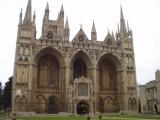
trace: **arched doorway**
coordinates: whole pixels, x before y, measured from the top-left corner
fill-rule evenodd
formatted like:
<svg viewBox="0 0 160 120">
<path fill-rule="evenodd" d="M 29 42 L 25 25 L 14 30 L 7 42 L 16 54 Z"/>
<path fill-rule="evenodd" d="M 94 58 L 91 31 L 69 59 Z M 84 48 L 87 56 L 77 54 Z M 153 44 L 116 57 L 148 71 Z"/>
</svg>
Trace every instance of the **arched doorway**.
<svg viewBox="0 0 160 120">
<path fill-rule="evenodd" d="M 121 64 L 118 58 L 112 54 L 104 54 L 98 59 L 97 70 L 97 76 L 99 84 L 99 96 L 103 96 L 105 98 L 108 96 L 112 96 L 113 100 L 111 99 L 108 100 L 104 99 L 104 101 L 103 102 L 100 98 L 99 105 L 99 110 L 102 112 L 115 112 L 119 111 L 118 99 L 118 81 L 121 77 L 121 73 L 119 72 L 122 68 Z"/>
<path fill-rule="evenodd" d="M 76 59 L 73 64 L 73 81 L 75 78 L 79 78 L 83 76 L 84 77 L 88 76 L 87 75 L 87 66 L 84 60 L 80 57 Z"/>
<path fill-rule="evenodd" d="M 52 95 L 50 98 L 49 96 L 48 103 L 48 113 L 51 114 L 56 114 L 58 111 L 58 106 L 56 101 L 54 97 Z"/>
<path fill-rule="evenodd" d="M 89 107 L 88 103 L 84 101 L 80 101 L 77 105 L 77 114 L 81 114 L 79 115 L 84 114 L 89 114 Z"/>
</svg>

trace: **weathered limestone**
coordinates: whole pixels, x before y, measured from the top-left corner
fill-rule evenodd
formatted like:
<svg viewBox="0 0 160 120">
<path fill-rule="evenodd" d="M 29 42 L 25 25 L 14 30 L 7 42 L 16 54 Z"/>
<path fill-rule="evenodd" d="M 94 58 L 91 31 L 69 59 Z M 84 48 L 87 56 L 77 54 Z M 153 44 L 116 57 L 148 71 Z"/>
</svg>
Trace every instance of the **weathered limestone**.
<svg viewBox="0 0 160 120">
<path fill-rule="evenodd" d="M 66 112 L 73 114 L 87 114 L 94 115 L 98 113 L 115 112 L 125 111 L 126 112 L 137 112 L 136 78 L 135 73 L 136 73 L 133 44 L 132 31 L 127 28 L 123 14 L 122 8 L 121 7 L 120 29 L 118 26 L 118 32 L 115 34 L 109 32 L 103 41 L 98 41 L 95 22 L 93 25 L 91 32 L 91 40 L 87 37 L 82 28 L 79 31 L 72 40 L 69 39 L 70 33 L 69 22 L 67 18 L 64 25 L 64 10 L 62 6 L 57 18 L 57 20 L 49 20 L 49 4 L 47 3 L 44 15 L 42 29 L 42 35 L 38 40 L 36 37 L 36 32 L 35 13 L 32 21 L 31 16 L 31 0 L 29 0 L 24 20 L 22 22 L 22 11 L 20 14 L 20 19 L 18 27 L 18 31 L 16 47 L 15 62 L 14 68 L 12 98 L 12 112 L 26 112 L 47 113 L 53 114 Z"/>
</svg>

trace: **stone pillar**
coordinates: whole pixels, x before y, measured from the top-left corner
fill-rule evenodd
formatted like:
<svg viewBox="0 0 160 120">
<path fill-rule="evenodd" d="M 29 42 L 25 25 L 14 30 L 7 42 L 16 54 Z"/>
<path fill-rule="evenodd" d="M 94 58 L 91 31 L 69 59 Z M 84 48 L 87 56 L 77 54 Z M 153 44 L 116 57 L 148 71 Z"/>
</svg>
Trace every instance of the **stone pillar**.
<svg viewBox="0 0 160 120">
<path fill-rule="evenodd" d="M 77 115 L 77 106 L 75 101 L 74 104 L 74 115 Z"/>
<path fill-rule="evenodd" d="M 90 110 L 91 110 L 90 113 L 91 116 L 94 116 L 93 103 L 93 101 L 91 101 Z"/>
</svg>

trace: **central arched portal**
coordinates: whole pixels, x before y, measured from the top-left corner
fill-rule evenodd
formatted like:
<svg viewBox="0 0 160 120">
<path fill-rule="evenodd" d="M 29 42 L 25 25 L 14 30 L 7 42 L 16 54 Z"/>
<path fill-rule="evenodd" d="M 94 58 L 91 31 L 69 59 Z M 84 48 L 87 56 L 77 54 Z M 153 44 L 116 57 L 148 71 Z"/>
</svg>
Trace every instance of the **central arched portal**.
<svg viewBox="0 0 160 120">
<path fill-rule="evenodd" d="M 80 101 L 77 105 L 77 114 L 81 114 L 79 115 L 84 114 L 89 114 L 89 107 L 88 103 L 84 101 Z"/>
</svg>

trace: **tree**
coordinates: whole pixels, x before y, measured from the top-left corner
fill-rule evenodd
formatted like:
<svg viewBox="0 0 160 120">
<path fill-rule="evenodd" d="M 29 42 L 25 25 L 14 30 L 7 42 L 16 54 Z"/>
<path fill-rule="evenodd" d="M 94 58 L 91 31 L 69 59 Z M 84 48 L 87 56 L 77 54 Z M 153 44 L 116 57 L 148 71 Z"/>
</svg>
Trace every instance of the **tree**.
<svg viewBox="0 0 160 120">
<path fill-rule="evenodd" d="M 14 77 L 10 77 L 9 79 L 5 84 L 3 91 L 3 106 L 4 110 L 9 109 L 7 108 L 11 108 L 11 99 L 12 85 L 12 78 Z"/>
<path fill-rule="evenodd" d="M 2 110 L 2 83 L 0 81 L 0 110 Z"/>
</svg>

